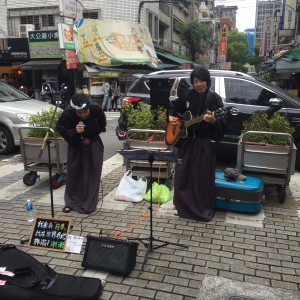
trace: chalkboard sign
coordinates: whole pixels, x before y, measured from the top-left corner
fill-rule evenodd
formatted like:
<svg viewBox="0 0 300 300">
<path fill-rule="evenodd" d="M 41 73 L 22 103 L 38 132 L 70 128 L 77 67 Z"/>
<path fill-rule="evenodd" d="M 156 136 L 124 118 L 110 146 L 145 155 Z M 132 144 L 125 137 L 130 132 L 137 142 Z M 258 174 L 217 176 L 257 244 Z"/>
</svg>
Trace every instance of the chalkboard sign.
<svg viewBox="0 0 300 300">
<path fill-rule="evenodd" d="M 63 252 L 64 250 L 70 228 L 71 223 L 71 219 L 67 218 L 67 219 L 56 218 L 46 217 L 36 217 L 33 226 L 33 228 L 29 243 L 29 246 L 33 248 L 45 249 L 55 251 L 59 251 Z"/>
</svg>

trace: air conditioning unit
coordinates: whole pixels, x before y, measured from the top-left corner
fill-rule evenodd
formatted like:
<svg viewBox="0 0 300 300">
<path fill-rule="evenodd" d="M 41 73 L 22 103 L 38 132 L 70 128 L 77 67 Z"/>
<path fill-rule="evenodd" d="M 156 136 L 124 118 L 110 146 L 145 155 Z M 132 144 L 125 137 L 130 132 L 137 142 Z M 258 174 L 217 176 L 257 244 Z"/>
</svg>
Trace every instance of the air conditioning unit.
<svg viewBox="0 0 300 300">
<path fill-rule="evenodd" d="M 30 31 L 34 31 L 35 29 L 35 25 L 33 24 L 21 24 L 23 25 L 19 25 L 19 37 L 22 38 L 28 38 L 28 32 Z"/>
</svg>

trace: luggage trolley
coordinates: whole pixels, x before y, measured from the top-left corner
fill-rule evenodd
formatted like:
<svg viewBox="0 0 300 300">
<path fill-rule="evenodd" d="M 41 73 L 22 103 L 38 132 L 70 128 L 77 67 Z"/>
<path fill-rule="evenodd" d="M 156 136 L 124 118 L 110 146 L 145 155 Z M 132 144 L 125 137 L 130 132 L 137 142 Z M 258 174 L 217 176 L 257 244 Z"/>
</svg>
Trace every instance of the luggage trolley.
<svg viewBox="0 0 300 300">
<path fill-rule="evenodd" d="M 48 146 L 46 145 L 44 149 L 40 158 L 39 158 L 41 149 L 43 144 L 44 138 L 27 137 L 25 133 L 30 129 L 35 130 L 45 130 L 45 135 L 49 127 L 19 127 L 20 143 L 21 156 L 24 166 L 24 170 L 29 172 L 23 176 L 23 180 L 24 184 L 28 186 L 34 185 L 38 177 L 37 171 L 46 172 L 49 170 L 49 165 Z M 47 139 L 52 141 L 49 143 L 50 149 L 50 154 L 52 171 L 57 174 L 52 176 L 53 189 L 56 189 L 60 187 L 65 179 L 66 175 L 67 163 L 67 142 L 62 138 L 58 138 L 55 134 L 54 130 L 50 128 L 50 132 L 54 136 Z"/>
<path fill-rule="evenodd" d="M 286 188 L 289 184 L 291 175 L 293 175 L 295 170 L 296 152 L 297 150 L 293 142 L 293 138 L 290 134 L 273 132 L 255 131 L 248 131 L 241 137 L 241 142 L 238 146 L 237 164 L 236 166 L 240 173 L 251 176 L 260 177 L 262 178 L 264 185 L 275 186 L 278 197 L 278 201 L 282 204 L 285 200 L 286 196 Z M 253 134 L 262 136 L 269 135 L 288 138 L 290 144 L 286 146 L 276 145 L 260 145 L 253 143 L 246 143 L 246 138 Z"/>
</svg>

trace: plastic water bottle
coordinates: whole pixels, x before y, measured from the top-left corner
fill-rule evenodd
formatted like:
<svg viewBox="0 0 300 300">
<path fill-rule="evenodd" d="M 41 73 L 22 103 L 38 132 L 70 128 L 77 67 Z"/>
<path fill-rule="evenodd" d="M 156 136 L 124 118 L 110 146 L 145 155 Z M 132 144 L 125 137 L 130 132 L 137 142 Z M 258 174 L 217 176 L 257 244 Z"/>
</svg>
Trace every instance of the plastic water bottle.
<svg viewBox="0 0 300 300">
<path fill-rule="evenodd" d="M 34 215 L 33 206 L 30 200 L 31 199 L 27 199 L 26 205 L 25 206 L 27 214 L 27 221 L 29 222 L 33 222 L 34 220 Z"/>
</svg>

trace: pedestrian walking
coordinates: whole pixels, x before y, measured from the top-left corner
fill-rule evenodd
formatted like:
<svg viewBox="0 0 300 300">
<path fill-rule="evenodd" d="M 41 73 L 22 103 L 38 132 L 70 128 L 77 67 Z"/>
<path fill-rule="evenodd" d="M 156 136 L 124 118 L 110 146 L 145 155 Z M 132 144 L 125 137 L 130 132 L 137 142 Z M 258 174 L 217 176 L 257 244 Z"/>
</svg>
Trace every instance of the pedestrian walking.
<svg viewBox="0 0 300 300">
<path fill-rule="evenodd" d="M 107 107 L 106 110 L 109 111 L 111 106 L 110 107 L 111 103 L 112 91 L 110 83 L 109 84 L 108 80 L 104 80 L 103 87 L 104 96 L 102 104 L 102 110 L 105 110 L 106 103 L 107 103 Z"/>
<path fill-rule="evenodd" d="M 117 78 L 112 84 L 112 98 L 111 102 L 112 108 L 114 111 L 117 111 L 118 107 L 118 103 L 120 96 L 120 91 L 119 82 Z"/>
</svg>

